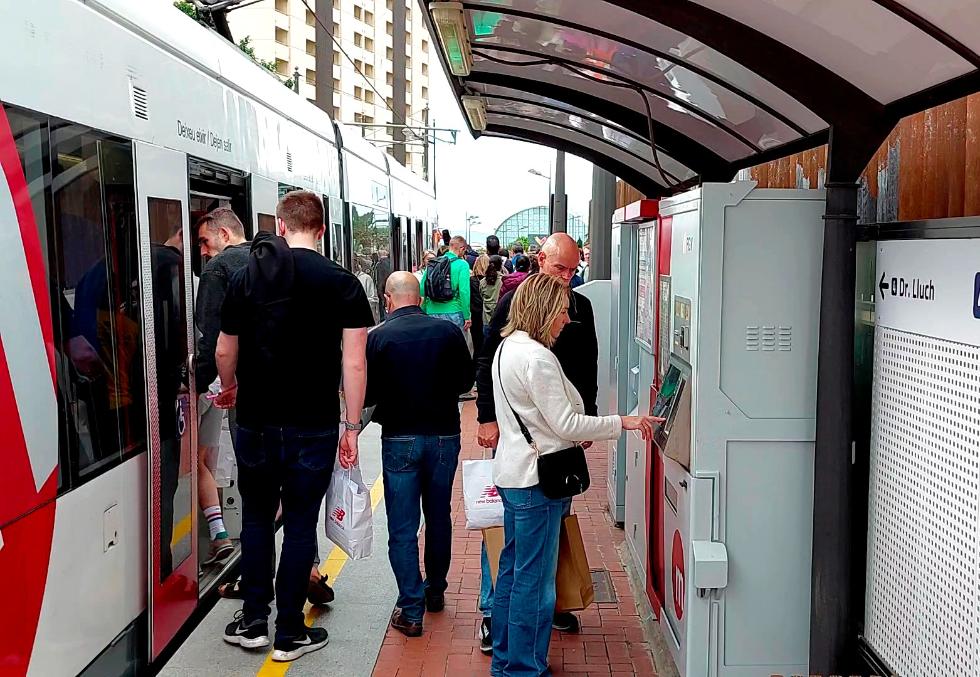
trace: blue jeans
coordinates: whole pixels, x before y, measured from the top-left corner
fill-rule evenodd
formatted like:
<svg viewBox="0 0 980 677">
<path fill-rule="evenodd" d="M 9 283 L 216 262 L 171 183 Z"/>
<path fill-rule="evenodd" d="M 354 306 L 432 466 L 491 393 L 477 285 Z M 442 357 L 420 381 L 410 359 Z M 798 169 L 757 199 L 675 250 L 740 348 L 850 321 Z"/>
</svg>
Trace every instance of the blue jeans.
<svg viewBox="0 0 980 677">
<path fill-rule="evenodd" d="M 451 496 L 460 450 L 460 436 L 420 436 L 382 436 L 382 456 L 385 500 L 389 537 L 388 556 L 399 590 L 397 605 L 407 621 L 421 622 L 425 611 L 424 598 L 426 590 L 444 594 L 448 584 L 446 579 L 450 565 L 452 542 Z M 421 513 L 425 514 L 425 546 L 424 559 L 426 578 L 424 583 L 419 568 L 418 535 Z"/>
<path fill-rule="evenodd" d="M 486 547 L 485 540 L 481 544 L 481 571 L 480 592 L 478 608 L 484 618 L 491 618 L 494 605 L 494 589 Z"/>
<path fill-rule="evenodd" d="M 494 588 L 486 546 L 485 540 L 481 540 L 481 569 L 480 592 L 478 608 L 485 620 L 491 617 L 494 605 Z M 485 326 L 485 333 L 489 331 L 489 326 Z M 492 457 L 495 457 L 496 448 L 492 452 Z"/>
<path fill-rule="evenodd" d="M 493 657 L 491 675 L 511 677 L 537 677 L 550 674 L 548 667 L 548 654 L 556 597 L 555 579 L 557 567 L 560 526 L 568 499 L 547 499 L 538 486 L 518 489 L 497 487 L 504 506 L 504 546 L 500 557 L 492 618 Z"/>
<path fill-rule="evenodd" d="M 447 313 L 431 314 L 432 317 L 449 321 L 453 323 L 462 330 L 464 326 L 465 320 L 464 316 L 462 312 L 453 312 L 451 313 Z"/>
<path fill-rule="evenodd" d="M 304 609 L 310 572 L 316 553 L 316 530 L 321 506 L 329 484 L 337 452 L 338 431 L 335 426 L 325 429 L 303 429 L 287 427 L 268 427 L 253 429 L 239 425 L 237 431 L 238 485 L 242 500 L 241 563 L 243 609 L 245 622 L 268 617 L 273 596 L 277 599 L 276 640 L 292 638 L 305 632 Z M 275 520 L 280 501 L 282 506 L 283 540 L 278 570 L 273 584 L 275 561 Z"/>
<path fill-rule="evenodd" d="M 481 570 L 480 593 L 478 607 L 484 618 L 491 618 L 494 606 L 494 588 L 485 541 L 481 541 Z M 571 499 L 564 500 L 562 517 L 569 515 L 571 507 Z"/>
</svg>

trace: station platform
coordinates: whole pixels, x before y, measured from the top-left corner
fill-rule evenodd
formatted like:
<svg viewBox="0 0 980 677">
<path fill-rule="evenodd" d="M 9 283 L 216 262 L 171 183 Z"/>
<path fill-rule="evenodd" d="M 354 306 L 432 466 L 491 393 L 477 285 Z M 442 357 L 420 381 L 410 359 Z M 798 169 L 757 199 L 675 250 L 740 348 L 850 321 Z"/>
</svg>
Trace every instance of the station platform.
<svg viewBox="0 0 980 677">
<path fill-rule="evenodd" d="M 472 677 L 489 675 L 490 659 L 479 651 L 478 627 L 481 619 L 478 609 L 481 532 L 466 530 L 460 466 L 453 494 L 453 556 L 444 612 L 425 615 L 423 637 L 409 639 L 387 626 L 398 593 L 387 557 L 387 530 L 381 486 L 380 429 L 373 424 L 362 434 L 360 452 L 364 481 L 372 486 L 375 531 L 374 550 L 370 558 L 352 563 L 319 532 L 321 569 L 328 574 L 337 598 L 330 606 L 307 610 L 307 622 L 328 629 L 331 644 L 292 663 L 272 663 L 269 650 L 249 652 L 225 643 L 220 635 L 242 602 L 221 599 L 160 672 L 163 677 L 201 677 L 209 675 L 260 677 L 318 675 L 362 677 Z M 593 488 L 574 500 L 573 511 L 578 514 L 591 570 L 608 572 L 608 592 L 615 601 L 597 602 L 578 615 L 582 627 L 578 634 L 554 633 L 549 660 L 554 674 L 601 677 L 655 677 L 648 606 L 643 618 L 637 607 L 636 592 L 624 565 L 623 532 L 612 523 L 605 506 L 606 446 L 601 442 L 588 451 Z M 466 402 L 462 411 L 462 447 L 460 461 L 484 457 L 476 442 L 477 423 L 474 404 Z"/>
</svg>

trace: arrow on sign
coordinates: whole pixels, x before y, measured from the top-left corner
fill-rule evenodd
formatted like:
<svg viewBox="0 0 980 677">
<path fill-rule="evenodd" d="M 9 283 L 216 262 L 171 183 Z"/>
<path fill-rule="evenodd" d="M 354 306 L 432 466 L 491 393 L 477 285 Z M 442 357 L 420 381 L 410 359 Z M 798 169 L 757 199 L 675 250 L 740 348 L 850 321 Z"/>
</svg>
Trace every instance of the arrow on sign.
<svg viewBox="0 0 980 677">
<path fill-rule="evenodd" d="M 885 273 L 883 272 L 878 286 L 880 290 L 882 300 L 885 296 L 885 294 L 888 290 L 890 288 L 888 283 L 885 280 Z"/>
</svg>

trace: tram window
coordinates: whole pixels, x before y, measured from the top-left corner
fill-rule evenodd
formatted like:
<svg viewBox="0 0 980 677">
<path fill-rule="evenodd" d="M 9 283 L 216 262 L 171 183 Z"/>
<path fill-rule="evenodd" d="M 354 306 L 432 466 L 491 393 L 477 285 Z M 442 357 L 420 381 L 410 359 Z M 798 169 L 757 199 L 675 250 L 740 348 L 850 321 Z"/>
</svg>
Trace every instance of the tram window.
<svg viewBox="0 0 980 677">
<path fill-rule="evenodd" d="M 138 251 L 131 148 L 102 140 L 80 127 L 69 125 L 51 129 L 52 158 L 52 194 L 56 243 L 60 268 L 58 272 L 59 292 L 71 309 L 71 317 L 62 319 L 62 339 L 67 339 L 69 356 L 73 366 L 69 370 L 65 429 L 70 439 L 64 439 L 70 467 L 79 480 L 119 460 L 127 453 L 145 448 L 146 438 L 142 345 L 142 314 L 139 296 Z"/>
<path fill-rule="evenodd" d="M 258 228 L 260 232 L 276 233 L 276 217 L 272 215 L 262 213 L 258 213 L 257 217 L 258 219 Z"/>
<path fill-rule="evenodd" d="M 278 187 L 278 195 L 280 200 L 283 197 L 289 192 L 290 192 L 302 189 L 299 187 L 279 182 Z"/>
<path fill-rule="evenodd" d="M 29 190 L 47 274 L 54 334 L 59 436 L 59 492 L 66 491 L 146 448 L 146 406 L 144 384 L 142 322 L 138 267 L 139 257 L 131 144 L 110 139 L 84 127 L 5 107 Z"/>
<path fill-rule="evenodd" d="M 352 248 L 353 256 L 352 269 L 355 274 L 365 274 L 370 277 L 379 299 L 383 291 L 388 277 L 392 271 L 392 263 L 390 255 L 390 218 L 388 212 L 353 204 L 351 208 Z M 383 305 L 379 310 L 380 319 L 384 319 L 384 310 Z"/>
<path fill-rule="evenodd" d="M 344 209 L 343 202 L 338 198 L 331 198 L 324 196 L 325 209 L 329 223 L 331 258 L 335 262 L 342 266 L 346 266 L 345 256 L 344 235 L 344 228 L 343 224 L 344 218 Z"/>
</svg>

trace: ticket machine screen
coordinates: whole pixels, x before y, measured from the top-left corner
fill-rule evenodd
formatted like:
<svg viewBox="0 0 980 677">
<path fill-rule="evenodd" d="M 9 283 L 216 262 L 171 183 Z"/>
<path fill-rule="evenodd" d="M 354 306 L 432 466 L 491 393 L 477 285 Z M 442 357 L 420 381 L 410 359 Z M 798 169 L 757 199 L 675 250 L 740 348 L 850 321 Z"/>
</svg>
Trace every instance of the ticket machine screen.
<svg viewBox="0 0 980 677">
<path fill-rule="evenodd" d="M 682 384 L 682 378 L 681 373 L 676 365 L 670 365 L 662 385 L 652 409 L 651 415 L 657 417 L 668 418 L 670 412 L 680 391 Z"/>
</svg>

